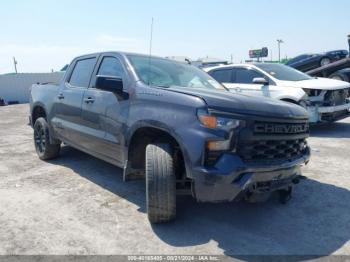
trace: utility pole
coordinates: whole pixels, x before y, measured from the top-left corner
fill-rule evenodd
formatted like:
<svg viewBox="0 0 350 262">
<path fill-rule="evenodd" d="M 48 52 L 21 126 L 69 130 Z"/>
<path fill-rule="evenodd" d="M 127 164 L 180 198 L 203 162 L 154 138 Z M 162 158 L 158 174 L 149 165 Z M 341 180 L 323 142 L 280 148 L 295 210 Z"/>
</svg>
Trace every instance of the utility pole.
<svg viewBox="0 0 350 262">
<path fill-rule="evenodd" d="M 13 57 L 13 61 L 16 75 L 18 73 L 17 70 L 17 62 L 15 58 L 16 57 Z"/>
<path fill-rule="evenodd" d="M 277 39 L 278 47 L 278 61 L 281 62 L 280 55 L 280 46 L 283 42 L 284 43 L 282 39 Z"/>
<path fill-rule="evenodd" d="M 349 58 L 350 56 L 350 35 L 349 33 L 348 37 L 349 51 Z"/>
<path fill-rule="evenodd" d="M 230 61 L 232 65 L 233 61 L 233 54 L 231 54 L 230 59 L 232 61 Z"/>
</svg>

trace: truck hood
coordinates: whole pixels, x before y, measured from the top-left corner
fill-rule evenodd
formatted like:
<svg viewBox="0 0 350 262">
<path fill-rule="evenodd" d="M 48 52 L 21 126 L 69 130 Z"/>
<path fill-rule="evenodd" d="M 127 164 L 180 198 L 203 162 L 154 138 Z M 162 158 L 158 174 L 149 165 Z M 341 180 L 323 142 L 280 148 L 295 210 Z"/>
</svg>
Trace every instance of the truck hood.
<svg viewBox="0 0 350 262">
<path fill-rule="evenodd" d="M 172 87 L 165 90 L 177 92 L 194 96 L 201 98 L 205 101 L 209 108 L 225 112 L 229 112 L 238 114 L 259 116 L 273 118 L 291 118 L 306 119 L 308 118 L 307 111 L 300 106 L 273 99 L 267 98 L 256 97 L 238 94 L 235 94 L 225 90 L 221 91 L 217 90 L 210 90 L 190 88 L 176 87 Z"/>
<path fill-rule="evenodd" d="M 334 90 L 341 89 L 350 88 L 350 84 L 346 82 L 338 80 L 326 78 L 313 78 L 313 79 L 298 81 L 278 81 L 278 86 L 290 87 L 299 88 L 311 89 L 326 90 Z"/>
</svg>

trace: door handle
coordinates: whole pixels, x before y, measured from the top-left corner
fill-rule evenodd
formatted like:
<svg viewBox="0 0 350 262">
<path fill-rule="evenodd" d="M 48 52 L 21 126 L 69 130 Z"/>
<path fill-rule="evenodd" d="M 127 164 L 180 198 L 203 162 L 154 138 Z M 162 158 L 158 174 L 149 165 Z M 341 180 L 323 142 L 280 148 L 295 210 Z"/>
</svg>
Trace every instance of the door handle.
<svg viewBox="0 0 350 262">
<path fill-rule="evenodd" d="M 59 101 L 60 100 L 64 99 L 64 96 L 61 92 L 58 96 Z"/>
<path fill-rule="evenodd" d="M 89 98 L 86 98 L 85 97 L 84 102 L 88 104 L 90 103 L 94 103 L 95 99 L 91 97 L 87 97 Z"/>
</svg>

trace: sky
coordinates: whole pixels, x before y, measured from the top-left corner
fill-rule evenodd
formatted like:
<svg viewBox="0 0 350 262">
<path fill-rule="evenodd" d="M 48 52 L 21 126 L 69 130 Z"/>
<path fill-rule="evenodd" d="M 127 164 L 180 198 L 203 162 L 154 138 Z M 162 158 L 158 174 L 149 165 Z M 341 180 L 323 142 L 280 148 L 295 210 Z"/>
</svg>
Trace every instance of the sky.
<svg viewBox="0 0 350 262">
<path fill-rule="evenodd" d="M 241 62 L 248 58 L 248 50 L 268 46 L 270 54 L 268 58 L 277 59 L 278 55 L 277 39 L 282 39 L 281 51 L 282 57 L 292 57 L 302 53 L 312 53 L 338 49 L 348 49 L 347 36 L 350 32 L 350 0 L 175 0 L 84 0 L 62 0 L 58 1 L 48 0 L 14 0 L 0 2 L 0 74 L 14 72 L 13 57 L 18 61 L 18 72 L 47 72 L 60 69 L 78 55 L 101 51 L 125 51 L 149 54 L 151 20 L 154 19 L 152 50 L 152 54 L 162 56 L 187 56 L 193 59 L 208 56 L 230 60 L 232 54 L 233 62 Z"/>
</svg>

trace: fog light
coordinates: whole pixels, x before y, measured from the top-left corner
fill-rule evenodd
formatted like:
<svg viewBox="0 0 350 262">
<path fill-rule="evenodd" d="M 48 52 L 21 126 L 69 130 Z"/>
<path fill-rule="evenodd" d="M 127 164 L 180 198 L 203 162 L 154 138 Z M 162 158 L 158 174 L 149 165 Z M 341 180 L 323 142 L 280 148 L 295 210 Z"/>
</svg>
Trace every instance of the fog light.
<svg viewBox="0 0 350 262">
<path fill-rule="evenodd" d="M 222 141 L 208 141 L 207 144 L 207 149 L 210 151 L 223 151 L 228 150 L 230 149 L 231 141 L 232 140 L 226 140 Z"/>
</svg>

